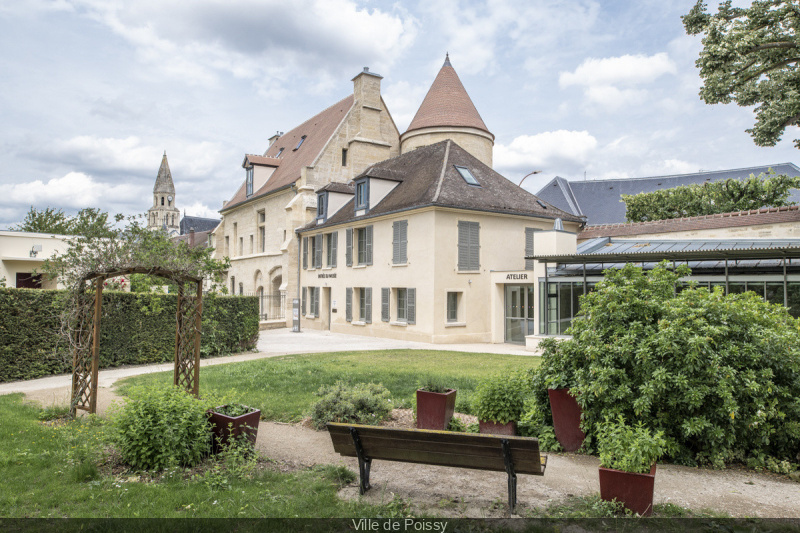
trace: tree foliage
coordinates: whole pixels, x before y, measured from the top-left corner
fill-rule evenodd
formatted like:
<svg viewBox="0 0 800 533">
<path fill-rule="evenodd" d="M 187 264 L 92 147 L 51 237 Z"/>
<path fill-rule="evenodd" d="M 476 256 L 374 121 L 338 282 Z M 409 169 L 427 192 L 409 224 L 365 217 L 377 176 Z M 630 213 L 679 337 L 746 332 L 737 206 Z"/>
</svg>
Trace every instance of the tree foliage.
<svg viewBox="0 0 800 533">
<path fill-rule="evenodd" d="M 697 4 L 682 18 L 687 32 L 692 35 L 703 34 L 703 48 L 697 63 L 703 83 L 700 93 L 702 100 L 710 104 L 736 102 L 739 106 L 755 107 L 756 121 L 754 127 L 745 131 L 751 134 L 757 146 L 774 146 L 780 139 L 787 127 L 797 125 L 800 120 L 800 72 L 797 67 L 800 60 L 800 8 L 795 0 L 754 0 L 749 7 L 732 7 L 730 0 L 721 3 L 715 14 L 708 13 L 705 2 L 698 0 Z M 795 139 L 795 145 L 800 148 L 800 139 Z"/>
<path fill-rule="evenodd" d="M 42 233 L 50 233 L 64 235 L 92 235 L 104 237 L 110 236 L 114 231 L 107 212 L 103 212 L 96 208 L 83 208 L 74 216 L 68 216 L 62 210 L 49 207 L 39 210 L 32 206 L 21 224 L 12 226 L 12 230 Z M 115 222 L 120 222 L 122 218 L 121 214 L 115 217 Z"/>
<path fill-rule="evenodd" d="M 752 174 L 745 180 L 731 179 L 677 187 L 633 195 L 621 195 L 623 201 L 626 205 L 626 218 L 628 222 L 640 222 L 724 213 L 789 205 L 788 199 L 792 189 L 800 187 L 800 178 L 783 175 L 775 175 L 771 170 L 768 178 L 763 173 L 757 177 Z"/>
<path fill-rule="evenodd" d="M 559 342 L 554 339 L 543 340 L 543 363 L 533 374 L 535 401 L 541 412 L 549 413 L 546 388 L 569 387 L 584 411 L 583 425 L 591 444 L 603 422 L 620 417 L 665 435 L 667 456 L 678 463 L 723 465 L 727 462 L 748 460 L 761 462 L 770 457 L 794 462 L 800 437 L 800 324 L 782 305 L 766 303 L 754 293 L 724 295 L 720 287 L 712 292 L 704 288 L 684 290 L 675 295 L 674 290 L 680 278 L 690 273 L 685 265 L 672 272 L 664 262 L 645 276 L 641 268 L 628 265 L 619 271 L 609 270 L 594 292 L 581 297 L 581 315 L 576 317 L 569 332 L 573 338 Z"/>
</svg>

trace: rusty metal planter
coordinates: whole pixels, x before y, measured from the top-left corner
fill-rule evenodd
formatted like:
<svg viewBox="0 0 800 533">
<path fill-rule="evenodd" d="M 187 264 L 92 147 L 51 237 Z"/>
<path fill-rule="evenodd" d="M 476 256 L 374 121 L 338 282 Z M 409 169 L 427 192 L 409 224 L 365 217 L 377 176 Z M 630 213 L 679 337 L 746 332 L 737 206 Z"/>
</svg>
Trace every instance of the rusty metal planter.
<svg viewBox="0 0 800 533">
<path fill-rule="evenodd" d="M 216 411 L 228 406 L 221 406 L 209 411 L 209 419 L 212 429 L 212 453 L 218 453 L 222 447 L 241 435 L 245 435 L 248 441 L 255 446 L 260 418 L 260 410 L 254 409 L 247 413 L 236 417 L 229 416 Z"/>
<path fill-rule="evenodd" d="M 483 434 L 505 435 L 516 436 L 516 422 L 500 423 L 489 421 L 479 420 L 479 432 Z"/>
<path fill-rule="evenodd" d="M 446 430 L 453 415 L 454 411 L 457 389 L 447 389 L 447 391 L 442 393 L 419 390 L 416 391 L 417 412 L 417 429 Z"/>
<path fill-rule="evenodd" d="M 580 422 L 582 410 L 576 400 L 569 392 L 568 388 L 562 389 L 548 389 L 548 394 L 553 418 L 554 430 L 555 435 L 560 445 L 568 452 L 573 452 L 577 450 L 582 446 L 585 436 L 584 432 L 580 429 Z"/>
<path fill-rule="evenodd" d="M 602 467 L 599 468 L 599 476 L 601 499 L 608 501 L 615 499 L 620 502 L 628 509 L 642 516 L 648 516 L 652 514 L 653 508 L 654 480 L 657 466 L 653 464 L 649 473 L 634 473 Z"/>
</svg>

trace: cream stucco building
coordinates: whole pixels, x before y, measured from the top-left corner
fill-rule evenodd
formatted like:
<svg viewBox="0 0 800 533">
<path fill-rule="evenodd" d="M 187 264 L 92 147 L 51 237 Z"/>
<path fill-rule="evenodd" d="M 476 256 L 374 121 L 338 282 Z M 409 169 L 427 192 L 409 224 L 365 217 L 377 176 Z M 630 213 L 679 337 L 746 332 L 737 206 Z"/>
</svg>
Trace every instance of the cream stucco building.
<svg viewBox="0 0 800 533">
<path fill-rule="evenodd" d="M 30 288 L 59 289 L 64 288 L 62 284 L 48 279 L 39 272 L 45 260 L 57 253 L 65 252 L 68 247 L 67 240 L 69 236 L 19 231 L 0 231 L 0 281 L 4 281 L 5 287 L 18 288 Z"/>
<path fill-rule="evenodd" d="M 381 96 L 380 87 L 382 77 L 365 69 L 353 79 L 353 93 L 290 131 L 272 136 L 268 149 L 261 155 L 246 155 L 242 164 L 245 178 L 233 197 L 225 202 L 221 211 L 223 219 L 210 236 L 216 258 L 229 257 L 231 262 L 227 283 L 230 292 L 236 294 L 255 294 L 261 296 L 262 305 L 261 312 L 262 324 L 267 327 L 291 325 L 291 299 L 297 292 L 298 268 L 298 248 L 295 230 L 312 220 L 316 211 L 316 190 L 330 183 L 347 183 L 371 164 L 399 154 L 399 133 Z"/>
</svg>

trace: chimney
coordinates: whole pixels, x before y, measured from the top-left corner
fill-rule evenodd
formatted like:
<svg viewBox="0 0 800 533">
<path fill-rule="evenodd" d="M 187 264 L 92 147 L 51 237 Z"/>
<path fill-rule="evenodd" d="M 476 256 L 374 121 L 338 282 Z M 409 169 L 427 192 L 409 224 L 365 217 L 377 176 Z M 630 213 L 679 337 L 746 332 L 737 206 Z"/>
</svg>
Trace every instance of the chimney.
<svg viewBox="0 0 800 533">
<path fill-rule="evenodd" d="M 276 141 L 283 135 L 283 132 L 277 131 L 276 134 L 275 134 L 268 139 L 269 145 L 270 148 L 274 143 Z"/>
<path fill-rule="evenodd" d="M 190 248 L 193 248 L 195 244 L 195 230 L 192 226 L 189 230 L 189 244 Z"/>
<path fill-rule="evenodd" d="M 380 86 L 382 77 L 378 74 L 369 71 L 369 67 L 364 67 L 363 71 L 353 78 L 354 86 L 354 95 L 356 104 L 358 104 L 378 110 L 380 109 Z"/>
</svg>

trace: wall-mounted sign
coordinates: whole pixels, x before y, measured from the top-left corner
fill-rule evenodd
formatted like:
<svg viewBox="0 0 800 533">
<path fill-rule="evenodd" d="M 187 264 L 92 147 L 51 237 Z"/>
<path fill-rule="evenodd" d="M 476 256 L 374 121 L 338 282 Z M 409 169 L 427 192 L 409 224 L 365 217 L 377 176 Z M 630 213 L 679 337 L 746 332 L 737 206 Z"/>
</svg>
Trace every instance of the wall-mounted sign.
<svg viewBox="0 0 800 533">
<path fill-rule="evenodd" d="M 319 275 L 318 273 L 318 278 L 336 278 L 338 274 L 334 273 L 320 273 Z"/>
<path fill-rule="evenodd" d="M 506 277 L 507 280 L 527 280 L 528 278 L 528 274 L 508 274 Z"/>
</svg>

